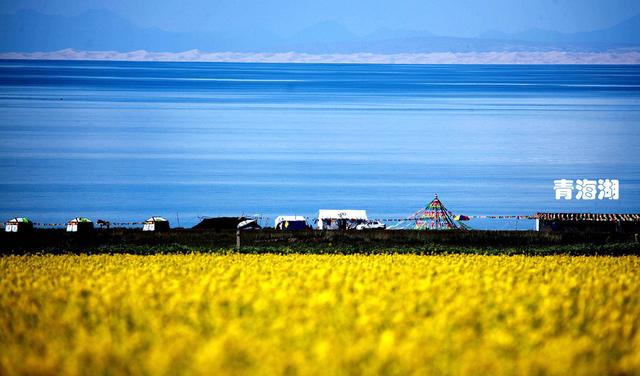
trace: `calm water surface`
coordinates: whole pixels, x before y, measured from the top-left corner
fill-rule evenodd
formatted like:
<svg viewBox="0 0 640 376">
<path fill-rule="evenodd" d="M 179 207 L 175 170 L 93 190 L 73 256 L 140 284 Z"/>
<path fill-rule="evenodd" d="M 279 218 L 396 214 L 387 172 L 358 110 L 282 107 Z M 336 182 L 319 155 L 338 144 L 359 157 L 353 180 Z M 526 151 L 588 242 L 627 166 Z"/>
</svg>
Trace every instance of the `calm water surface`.
<svg viewBox="0 0 640 376">
<path fill-rule="evenodd" d="M 140 220 L 152 215 L 167 216 L 175 226 L 177 214 L 183 227 L 195 224 L 199 216 L 257 214 L 273 217 L 280 214 L 314 215 L 321 208 L 366 208 L 371 217 L 403 217 L 417 210 L 438 193 L 451 211 L 469 215 L 530 214 L 543 211 L 640 212 L 640 66 L 484 66 L 330 65 L 197 63 L 0 61 L 0 220 L 25 215 L 37 222 L 62 222 L 79 215 L 116 221 Z M 616 178 L 621 181 L 620 200 L 555 201 L 553 179 Z M 477 228 L 515 228 L 515 221 L 474 220 L 470 224 Z M 531 221 L 519 221 L 518 228 L 531 228 Z"/>
</svg>

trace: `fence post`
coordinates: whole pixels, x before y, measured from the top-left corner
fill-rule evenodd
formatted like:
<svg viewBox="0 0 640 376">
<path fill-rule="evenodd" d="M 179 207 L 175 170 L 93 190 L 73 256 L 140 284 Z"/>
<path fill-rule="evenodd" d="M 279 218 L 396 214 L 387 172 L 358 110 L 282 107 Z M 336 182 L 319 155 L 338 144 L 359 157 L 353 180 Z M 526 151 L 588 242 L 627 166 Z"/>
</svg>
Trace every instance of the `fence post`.
<svg viewBox="0 0 640 376">
<path fill-rule="evenodd" d="M 236 235 L 236 247 L 237 251 L 240 251 L 241 247 L 241 232 L 240 228 L 237 228 Z"/>
</svg>

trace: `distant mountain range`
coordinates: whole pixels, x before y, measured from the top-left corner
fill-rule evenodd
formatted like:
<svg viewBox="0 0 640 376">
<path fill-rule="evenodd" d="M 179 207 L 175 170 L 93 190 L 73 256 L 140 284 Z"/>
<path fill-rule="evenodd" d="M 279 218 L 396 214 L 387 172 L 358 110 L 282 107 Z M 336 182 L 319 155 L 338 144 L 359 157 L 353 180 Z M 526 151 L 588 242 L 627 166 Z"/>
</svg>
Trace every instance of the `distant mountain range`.
<svg viewBox="0 0 640 376">
<path fill-rule="evenodd" d="M 93 10 L 71 17 L 44 14 L 29 10 L 0 16 L 0 52 L 20 52 L 55 51 L 69 48 L 84 51 L 130 51 L 139 50 L 169 52 L 178 52 L 196 49 L 205 51 L 264 52 L 280 53 L 291 51 L 314 54 L 340 54 L 363 53 L 386 54 L 446 52 L 457 53 L 482 52 L 544 52 L 548 51 L 587 52 L 640 51 L 640 14 L 609 28 L 590 32 L 568 33 L 535 29 L 511 34 L 498 31 L 488 31 L 472 38 L 440 36 L 422 30 L 379 30 L 367 36 L 358 36 L 339 23 L 330 21 L 316 24 L 290 36 L 282 36 L 257 28 L 242 28 L 209 32 L 171 32 L 155 28 L 141 28 L 114 13 L 104 10 Z"/>
<path fill-rule="evenodd" d="M 541 43 L 563 43 L 584 44 L 599 45 L 602 47 L 607 45 L 614 46 L 636 46 L 640 45 L 640 15 L 637 15 L 616 25 L 605 29 L 587 32 L 567 33 L 562 33 L 555 31 L 537 29 L 533 29 L 522 32 L 510 34 L 497 31 L 489 31 L 482 34 L 478 37 L 486 39 L 536 42 Z"/>
</svg>

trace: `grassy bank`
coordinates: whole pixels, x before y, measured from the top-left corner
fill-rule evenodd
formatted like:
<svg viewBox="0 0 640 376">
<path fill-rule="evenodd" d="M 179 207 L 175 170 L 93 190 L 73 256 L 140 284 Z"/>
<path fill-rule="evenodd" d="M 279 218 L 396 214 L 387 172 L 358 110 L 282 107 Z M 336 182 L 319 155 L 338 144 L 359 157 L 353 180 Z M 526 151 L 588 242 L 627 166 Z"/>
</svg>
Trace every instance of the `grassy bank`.
<svg viewBox="0 0 640 376">
<path fill-rule="evenodd" d="M 631 234 L 611 233 L 546 233 L 527 231 L 303 231 L 287 232 L 271 230 L 242 232 L 240 253 L 262 253 L 341 254 L 364 253 L 370 254 L 387 253 L 434 254 L 451 253 L 488 254 L 516 254 L 631 255 L 640 254 L 640 246 Z M 107 230 L 97 230 L 87 235 L 68 233 L 62 230 L 37 230 L 30 234 L 0 233 L 0 254 L 69 253 L 99 254 L 103 253 L 128 254 L 188 253 L 192 252 L 225 253 L 232 249 L 236 250 L 236 231 L 176 230 L 160 233 L 143 232 L 131 229 L 111 229 Z"/>
</svg>

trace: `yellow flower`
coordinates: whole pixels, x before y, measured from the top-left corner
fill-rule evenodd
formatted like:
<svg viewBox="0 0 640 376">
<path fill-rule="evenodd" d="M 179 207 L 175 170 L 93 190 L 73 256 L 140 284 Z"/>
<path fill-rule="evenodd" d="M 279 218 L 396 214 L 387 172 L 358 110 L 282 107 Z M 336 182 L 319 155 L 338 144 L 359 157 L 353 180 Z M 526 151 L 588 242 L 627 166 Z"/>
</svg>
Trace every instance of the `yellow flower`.
<svg viewBox="0 0 640 376">
<path fill-rule="evenodd" d="M 446 374 L 547 375 L 640 374 L 640 272 L 640 258 L 632 256 L 616 257 L 547 256 L 543 257 L 458 255 L 427 256 L 409 255 L 243 255 L 231 253 L 226 254 L 79 256 L 0 256 L 0 375 L 63 374 L 67 375 L 122 374 L 145 375 L 242 375 L 311 375 Z"/>
</svg>

